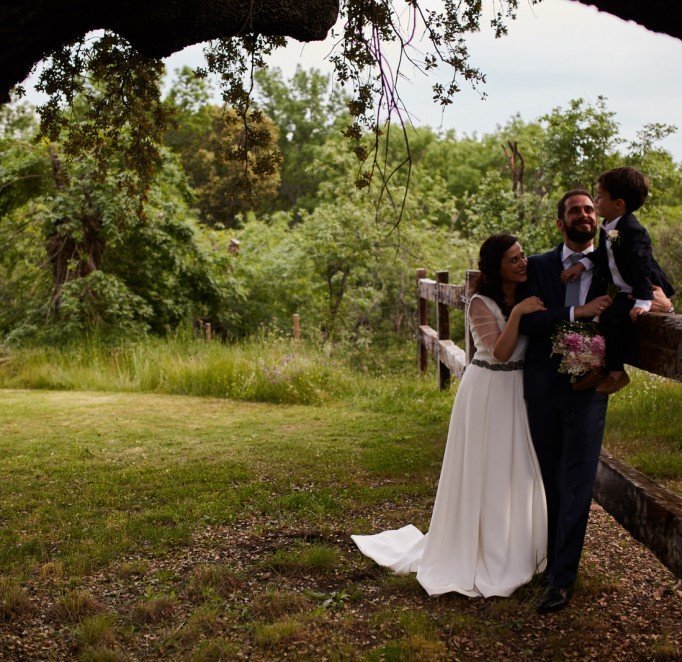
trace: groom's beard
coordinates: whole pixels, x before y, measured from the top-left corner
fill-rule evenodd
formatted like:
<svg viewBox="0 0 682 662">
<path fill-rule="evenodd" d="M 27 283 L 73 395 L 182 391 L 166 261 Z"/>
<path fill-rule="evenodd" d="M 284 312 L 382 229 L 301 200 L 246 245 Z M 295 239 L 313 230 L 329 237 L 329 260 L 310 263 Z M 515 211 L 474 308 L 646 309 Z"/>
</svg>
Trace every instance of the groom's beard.
<svg viewBox="0 0 682 662">
<path fill-rule="evenodd" d="M 572 241 L 578 243 L 584 243 L 588 241 L 593 239 L 596 235 L 596 227 L 590 230 L 586 231 L 579 230 L 572 226 L 565 228 L 566 236 Z"/>
</svg>

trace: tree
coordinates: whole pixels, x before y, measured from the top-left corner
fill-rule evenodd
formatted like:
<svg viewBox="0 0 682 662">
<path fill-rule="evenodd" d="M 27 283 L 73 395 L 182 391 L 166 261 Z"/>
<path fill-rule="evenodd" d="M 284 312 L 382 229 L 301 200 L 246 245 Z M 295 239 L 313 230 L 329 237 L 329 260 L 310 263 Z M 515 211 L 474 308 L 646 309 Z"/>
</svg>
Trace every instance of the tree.
<svg viewBox="0 0 682 662">
<path fill-rule="evenodd" d="M 300 313 L 307 329 L 315 329 L 323 339 L 336 341 L 346 338 L 366 343 L 383 333 L 404 333 L 415 310 L 414 285 L 414 265 L 419 264 L 433 269 L 458 262 L 465 267 L 467 250 L 462 241 L 439 225 L 440 217 L 454 214 L 454 205 L 441 180 L 426 173 L 416 178 L 407 198 L 405 220 L 393 233 L 393 211 L 388 200 L 382 205 L 378 222 L 372 201 L 355 187 L 353 180 L 355 165 L 353 157 L 340 149 L 341 139 L 336 135 L 328 140 L 309 167 L 322 173 L 316 207 L 310 211 L 302 211 L 294 224 L 294 211 L 276 213 L 264 219 L 249 219 L 240 233 L 242 249 L 235 275 L 248 293 L 242 309 L 245 317 L 255 323 L 289 329 L 292 312 Z"/>
<path fill-rule="evenodd" d="M 190 194 L 183 172 L 174 156 L 161 149 L 161 162 L 143 204 L 129 196 L 125 181 L 135 175 L 126 168 L 124 159 L 112 160 L 106 173 L 95 168 L 93 156 L 84 153 L 77 160 L 65 153 L 59 143 L 30 140 L 30 122 L 20 114 L 4 121 L 5 133 L 0 139 L 0 239 L 7 248 L 0 255 L 0 332 L 15 340 L 39 336 L 63 340 L 94 330 L 107 335 L 128 335 L 152 330 L 161 334 L 196 315 L 222 316 L 229 308 L 226 302 L 233 296 L 227 250 L 216 252 L 202 235 L 188 208 Z"/>
<path fill-rule="evenodd" d="M 254 169 L 258 163 L 256 153 L 250 155 L 248 176 L 253 182 L 252 186 L 243 186 L 244 170 L 240 163 L 227 157 L 238 145 L 241 128 L 239 118 L 234 110 L 220 107 L 210 103 L 210 87 L 205 79 L 196 77 L 190 68 L 186 67 L 177 72 L 177 77 L 170 90 L 166 101 L 175 111 L 175 124 L 165 134 L 164 141 L 180 158 L 190 184 L 194 191 L 201 221 L 210 226 L 237 227 L 238 215 L 252 209 L 268 207 L 275 198 L 280 181 L 279 169 L 254 178 Z M 278 129 L 265 114 L 253 122 L 255 130 L 267 134 L 273 142 L 277 142 Z"/>
<path fill-rule="evenodd" d="M 280 36 L 286 35 L 304 41 L 323 39 L 336 20 L 338 11 L 338 0 L 308 0 L 294 4 L 289 0 L 269 0 L 265 3 L 234 0 L 177 0 L 170 6 L 163 0 L 147 0 L 143 3 L 125 0 L 114 3 L 94 3 L 83 0 L 69 0 L 57 3 L 48 0 L 38 4 L 26 2 L 3 3 L 0 9 L 0 103 L 6 102 L 9 90 L 25 78 L 33 65 L 50 54 L 80 40 L 91 30 L 104 29 L 119 34 L 146 58 L 161 58 L 192 44 L 213 39 L 238 36 L 246 32 Z"/>
<path fill-rule="evenodd" d="M 0 11 L 0 102 L 4 102 L 11 87 L 23 80 L 33 65 L 50 53 L 83 37 L 87 32 L 97 29 L 111 30 L 126 38 L 139 52 L 149 57 L 164 57 L 189 45 L 207 40 L 241 35 L 246 31 L 275 36 L 289 36 L 302 41 L 322 40 L 336 21 L 339 9 L 352 17 L 357 0 L 270 0 L 266 2 L 249 2 L 237 0 L 177 0 L 170 6 L 162 0 L 148 0 L 144 3 L 122 0 L 116 3 L 94 3 L 83 0 L 56 1 L 46 0 L 39 4 L 24 2 L 4 3 Z M 623 3 L 618 0 L 579 0 L 627 20 L 633 20 L 649 29 L 682 38 L 680 8 L 662 0 L 653 0 L 645 4 Z M 368 7 L 378 17 L 392 11 L 391 5 L 378 2 Z"/>
<path fill-rule="evenodd" d="M 385 193 L 394 174 L 386 169 L 380 148 L 384 126 L 388 137 L 392 120 L 397 120 L 405 137 L 406 120 L 398 86 L 406 62 L 429 71 L 443 64 L 453 73 L 448 84 L 434 84 L 434 98 L 442 104 L 450 104 L 463 79 L 475 86 L 483 82 L 483 74 L 470 63 L 464 36 L 479 29 L 482 11 L 481 0 L 465 0 L 461 3 L 446 2 L 441 10 L 428 10 L 417 0 L 411 0 L 405 16 L 387 0 L 343 0 L 339 5 L 328 0 L 309 0 L 295 7 L 282 0 L 263 10 L 260 3 L 235 3 L 234 9 L 242 9 L 244 20 L 236 25 L 232 15 L 224 23 L 225 36 L 212 42 L 206 51 L 207 69 L 220 75 L 224 100 L 240 116 L 243 128 L 231 157 L 244 162 L 241 186 L 252 193 L 254 177 L 273 175 L 280 160 L 269 135 L 258 127 L 261 115 L 252 111 L 253 73 L 265 63 L 264 57 L 285 42 L 285 33 L 304 39 L 318 38 L 321 23 L 327 31 L 337 9 L 344 23 L 337 50 L 331 57 L 339 82 L 352 88 L 353 99 L 348 105 L 351 118 L 344 135 L 352 142 L 359 161 L 364 165 L 357 178 L 358 187 L 369 186 L 375 174 L 379 176 L 379 201 Z M 170 34 L 142 28 L 149 17 L 144 11 L 133 21 L 125 21 L 126 7 L 113 18 L 107 4 L 99 11 L 85 8 L 78 21 L 66 27 L 59 21 L 52 25 L 47 52 L 28 39 L 25 48 L 14 39 L 10 41 L 15 63 L 24 60 L 33 48 L 34 56 L 48 56 L 38 87 L 51 97 L 40 110 L 42 131 L 54 140 L 63 126 L 61 109 L 87 90 L 86 71 L 96 72 L 107 93 L 75 137 L 64 136 L 64 148 L 71 153 L 83 148 L 100 156 L 100 167 L 104 168 L 104 158 L 96 148 L 101 139 L 100 130 L 106 130 L 108 143 L 125 152 L 129 159 L 140 161 L 138 170 L 139 190 L 130 192 L 143 197 L 158 153 L 154 147 L 170 120 L 160 111 L 145 115 L 151 121 L 139 122 L 137 116 L 142 113 L 136 100 L 155 105 L 158 97 L 158 61 L 152 59 L 182 41 L 178 17 L 189 18 L 187 4 L 179 1 L 170 20 L 161 7 L 156 7 L 153 15 L 170 27 Z M 216 11 L 229 11 L 230 2 L 222 0 L 211 14 L 208 6 L 197 2 L 185 33 L 195 36 L 217 30 Z M 506 32 L 506 21 L 513 18 L 519 0 L 504 0 L 497 7 L 491 24 L 498 37 Z M 39 31 L 40 12 L 32 11 L 23 19 L 14 6 L 6 18 L 24 21 L 18 30 L 8 32 L 9 38 L 29 25 Z M 94 15 L 99 19 L 98 26 L 111 26 L 112 31 L 86 43 L 82 33 Z M 422 56 L 408 49 L 417 29 L 423 29 L 432 47 Z M 399 44 L 401 55 L 392 67 L 386 56 L 389 45 Z M 135 146 L 121 136 L 130 131 Z M 368 132 L 373 137 L 368 148 L 363 138 Z M 398 167 L 410 165 L 410 153 Z M 290 19 L 302 17 L 300 26 Z"/>
<path fill-rule="evenodd" d="M 264 65 L 264 56 L 285 43 L 287 35 L 304 41 L 324 38 L 339 14 L 344 24 L 331 57 L 337 80 L 352 88 L 351 117 L 346 133 L 363 167 L 357 177 L 358 187 L 370 186 L 374 178 L 379 181 L 378 205 L 391 183 L 394 171 L 386 168 L 381 128 L 396 122 L 406 141 L 406 113 L 400 96 L 399 83 L 405 64 L 429 71 L 443 64 L 452 73 L 449 83 L 433 85 L 434 101 L 447 106 L 464 80 L 477 87 L 485 77 L 470 61 L 465 36 L 479 30 L 483 7 L 481 0 L 446 1 L 440 10 L 429 9 L 422 0 L 408 0 L 406 13 L 388 0 L 318 0 L 259 2 L 240 0 L 197 1 L 177 0 L 171 7 L 159 0 L 151 0 L 142 6 L 130 1 L 94 4 L 73 0 L 51 12 L 52 0 L 45 0 L 38 8 L 21 3 L 5 3 L 0 12 L 0 102 L 38 60 L 48 58 L 39 87 L 52 96 L 41 110 L 43 132 L 53 139 L 58 131 L 59 109 L 83 92 L 83 78 L 86 70 L 105 69 L 112 82 L 106 98 L 117 95 L 128 102 L 112 104 L 131 114 L 123 123 L 117 115 L 104 112 L 90 125 L 83 125 L 77 141 L 65 140 L 66 151 L 77 150 L 83 142 L 91 148 L 99 141 L 99 131 L 105 129 L 112 144 L 126 146 L 118 137 L 126 124 L 137 137 L 138 150 L 128 145 L 130 158 L 140 159 L 140 190 L 134 191 L 142 197 L 157 153 L 151 146 L 169 121 L 159 113 L 142 127 L 135 122 L 133 96 L 153 100 L 159 96 L 149 72 L 159 65 L 155 59 L 195 42 L 215 38 L 206 52 L 208 70 L 219 73 L 223 84 L 223 98 L 242 118 L 243 132 L 231 156 L 244 162 L 243 188 L 251 190 L 254 178 L 274 174 L 279 160 L 266 133 L 258 128 L 259 115 L 251 113 L 254 70 Z M 610 0 L 589 0 L 589 4 L 681 37 L 667 6 L 624 9 Z M 506 22 L 514 18 L 518 0 L 504 0 L 494 4 L 493 28 L 497 37 L 506 32 Z M 416 32 L 424 32 L 430 44 L 423 56 L 410 48 Z M 111 30 L 102 38 L 85 43 L 85 34 L 96 27 Z M 399 56 L 392 64 L 386 57 L 391 45 L 397 44 Z M 368 150 L 362 139 L 368 131 L 373 137 Z M 398 167 L 410 167 L 410 151 Z M 256 154 L 256 167 L 249 168 L 250 155 Z M 150 145 L 142 139 L 151 134 Z"/>
<path fill-rule="evenodd" d="M 670 153 L 660 147 L 658 143 L 663 139 L 677 131 L 677 126 L 660 123 L 651 123 L 646 125 L 638 132 L 635 140 L 629 143 L 627 156 L 628 164 L 636 167 L 646 174 L 652 184 L 652 195 L 647 200 L 646 206 L 647 210 L 664 205 L 677 205 L 682 197 L 682 166 L 675 163 Z"/>
<path fill-rule="evenodd" d="M 615 113 L 607 109 L 605 97 L 598 97 L 596 104 L 587 103 L 582 99 L 571 100 L 567 109 L 556 108 L 550 113 L 540 119 L 546 130 L 543 144 L 544 162 L 542 168 L 541 181 L 546 193 L 558 189 L 586 188 L 593 191 L 598 175 L 616 164 L 617 148 L 623 141 L 618 134 L 618 124 L 615 120 Z"/>
<path fill-rule="evenodd" d="M 284 81 L 280 70 L 259 70 L 255 75 L 255 81 L 258 87 L 257 103 L 277 126 L 279 138 L 278 147 L 282 155 L 281 178 L 277 205 L 285 210 L 298 205 L 310 210 L 314 202 L 314 195 L 320 183 L 319 173 L 308 167 L 321 146 L 335 133 L 340 132 L 342 122 L 348 120 L 345 110 L 348 99 L 335 90 L 329 91 L 330 79 L 315 69 L 307 71 L 299 66 L 290 80 Z"/>
<path fill-rule="evenodd" d="M 151 0 L 142 6 L 129 0 L 113 4 L 69 0 L 67 6 L 52 7 L 54 0 L 45 0 L 37 8 L 27 3 L 4 3 L 0 15 L 0 101 L 7 101 L 9 89 L 20 81 L 38 60 L 48 58 L 40 87 L 52 96 L 41 112 L 44 133 L 54 139 L 60 103 L 72 101 L 82 90 L 83 73 L 104 65 L 113 81 L 136 80 L 134 94 L 154 98 L 150 76 L 137 74 L 159 66 L 154 60 L 197 41 L 216 39 L 207 51 L 207 68 L 221 75 L 224 99 L 243 119 L 243 132 L 234 156 L 244 162 L 244 185 L 251 184 L 248 162 L 252 151 L 260 151 L 256 173 L 268 175 L 275 171 L 277 160 L 262 132 L 253 127 L 259 118 L 249 114 L 254 71 L 264 64 L 264 56 L 285 43 L 287 35 L 304 41 L 324 38 L 339 15 L 344 25 L 331 58 L 338 81 L 352 88 L 353 98 L 348 108 L 353 119 L 345 134 L 355 145 L 355 153 L 365 166 L 357 178 L 358 187 L 367 187 L 378 174 L 380 199 L 387 191 L 393 173 L 381 165 L 382 126 L 390 127 L 395 119 L 406 138 L 406 116 L 399 90 L 402 67 L 408 63 L 428 72 L 444 64 L 452 73 L 449 83 L 433 85 L 434 101 L 447 106 L 460 88 L 462 78 L 476 87 L 485 80 L 481 71 L 470 63 L 465 36 L 480 29 L 482 0 L 446 1 L 440 10 L 429 9 L 422 0 L 409 0 L 406 14 L 389 0 L 318 0 L 259 2 L 240 0 L 196 1 L 178 0 L 170 7 L 159 0 Z M 667 3 L 658 0 L 642 9 L 629 5 L 625 8 L 611 0 L 580 0 L 657 30 L 682 37 Z M 506 21 L 514 18 L 518 0 L 504 0 L 495 4 L 492 25 L 497 37 L 506 32 Z M 100 129 L 107 128 L 114 143 L 124 124 L 112 122 L 115 117 L 105 115 L 79 137 L 94 144 Z M 417 31 L 424 32 L 430 44 L 423 56 L 409 49 Z M 155 135 L 164 130 L 165 118 L 158 117 L 143 130 Z M 85 44 L 86 32 L 96 28 L 108 29 L 104 37 Z M 387 59 L 388 46 L 398 44 L 399 59 L 392 63 Z M 369 150 L 360 143 L 366 130 L 375 137 Z M 142 161 L 157 155 L 144 149 L 137 151 Z M 123 85 L 119 94 L 113 85 L 110 94 L 128 95 Z M 410 166 L 410 153 L 399 167 Z M 129 117 L 128 125 L 134 130 L 137 124 Z"/>
</svg>

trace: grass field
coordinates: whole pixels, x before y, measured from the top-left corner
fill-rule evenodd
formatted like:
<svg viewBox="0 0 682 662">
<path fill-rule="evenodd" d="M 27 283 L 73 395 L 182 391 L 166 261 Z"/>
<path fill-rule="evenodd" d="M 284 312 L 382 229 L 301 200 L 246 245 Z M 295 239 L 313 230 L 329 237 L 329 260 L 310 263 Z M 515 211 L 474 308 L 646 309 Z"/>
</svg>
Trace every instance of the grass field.
<svg viewBox="0 0 682 662">
<path fill-rule="evenodd" d="M 445 429 L 456 383 L 449 395 L 438 394 L 434 377 L 419 378 L 414 367 L 414 347 L 409 343 L 367 353 L 370 370 L 365 372 L 350 368 L 348 362 L 311 347 L 281 339 L 230 346 L 179 337 L 174 340 L 153 340 L 112 348 L 92 343 L 66 349 L 47 348 L 19 351 L 0 359 L 0 388 L 36 389 L 174 394 L 293 405 L 357 404 L 388 416 L 397 411 L 420 422 L 425 416 Z M 682 385 L 641 371 L 630 369 L 633 384 L 610 399 L 605 445 L 614 454 L 673 490 L 682 493 L 682 423 L 678 412 L 682 409 Z"/>
<path fill-rule="evenodd" d="M 581 635 L 570 654 L 603 652 L 614 626 L 589 607 L 557 619 L 548 630 L 536 629 L 531 618 L 538 587 L 530 584 L 508 600 L 470 601 L 454 596 L 428 601 L 412 577 L 397 577 L 371 565 L 349 542 L 350 532 L 371 532 L 410 522 L 427 530 L 454 392 L 438 393 L 434 377 L 360 375 L 330 360 L 282 347 L 271 353 L 248 346 L 238 357 L 244 367 L 223 384 L 251 384 L 249 400 L 169 394 L 185 388 L 211 392 L 220 378 L 202 351 L 224 368 L 237 361 L 220 347 L 198 348 L 181 371 L 157 346 L 157 365 L 139 348 L 113 358 L 103 353 L 95 367 L 69 356 L 25 357 L 2 369 L 0 400 L 0 655 L 100 660 L 280 658 L 285 650 L 295 657 L 339 659 L 438 659 L 452 656 L 455 643 L 462 657 L 486 656 L 483 651 L 518 657 L 561 657 L 566 632 Z M 607 446 L 679 488 L 680 386 L 638 373 L 631 388 L 613 398 L 609 414 Z M 638 639 L 624 651 L 642 650 L 649 657 L 666 657 L 678 643 L 674 607 L 636 631 Z M 588 549 L 582 589 L 597 605 L 602 595 L 619 595 L 621 575 L 610 572 Z M 646 589 L 660 592 L 654 607 L 667 606 L 674 581 L 663 571 Z M 23 390 L 38 374 L 47 390 Z M 638 551 L 626 537 L 616 543 L 637 557 Z M 145 365 L 158 376 L 156 382 L 145 381 Z M 74 390 L 79 377 L 91 390 Z M 645 604 L 638 604 L 632 613 L 645 613 Z"/>
</svg>

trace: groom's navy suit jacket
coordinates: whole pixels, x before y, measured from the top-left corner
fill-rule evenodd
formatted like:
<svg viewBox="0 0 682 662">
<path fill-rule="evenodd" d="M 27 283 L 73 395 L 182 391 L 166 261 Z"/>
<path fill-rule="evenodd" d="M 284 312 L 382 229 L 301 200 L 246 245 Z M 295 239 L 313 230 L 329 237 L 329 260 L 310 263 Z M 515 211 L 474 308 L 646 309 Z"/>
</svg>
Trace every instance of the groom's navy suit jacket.
<svg viewBox="0 0 682 662">
<path fill-rule="evenodd" d="M 551 356 L 552 336 L 561 321 L 570 321 L 570 308 L 564 305 L 566 287 L 560 280 L 563 243 L 547 253 L 530 257 L 528 263 L 528 279 L 520 293 L 520 297 L 535 296 L 541 298 L 547 310 L 521 316 L 520 332 L 529 337 L 524 365 L 524 390 L 532 439 L 541 469 L 547 501 L 548 519 L 548 578 L 551 586 L 568 587 L 575 581 L 582 549 L 605 422 L 607 397 L 592 390 L 573 391 L 568 375 L 558 373 L 560 358 Z M 607 292 L 607 276 L 595 265 L 586 302 Z"/>
<path fill-rule="evenodd" d="M 529 337 L 524 366 L 524 390 L 526 399 L 531 401 L 544 400 L 557 389 L 570 390 L 570 380 L 567 375 L 558 373 L 560 357 L 551 357 L 552 335 L 561 321 L 570 321 L 570 307 L 564 306 L 565 286 L 559 278 L 563 269 L 562 258 L 562 243 L 553 250 L 546 253 L 529 257 L 528 265 L 528 280 L 521 288 L 521 298 L 529 296 L 538 296 L 548 310 L 525 315 L 521 318 L 520 332 Z M 607 276 L 599 266 L 595 265 L 586 302 L 598 296 L 605 294 L 607 289 Z"/>
</svg>

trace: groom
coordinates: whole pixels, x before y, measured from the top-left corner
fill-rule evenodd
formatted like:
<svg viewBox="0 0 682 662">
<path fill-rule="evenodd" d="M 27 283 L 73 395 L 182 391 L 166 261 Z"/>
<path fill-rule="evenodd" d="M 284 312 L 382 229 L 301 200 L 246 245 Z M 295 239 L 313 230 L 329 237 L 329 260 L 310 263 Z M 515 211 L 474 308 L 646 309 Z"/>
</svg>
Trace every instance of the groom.
<svg viewBox="0 0 682 662">
<path fill-rule="evenodd" d="M 558 203 L 557 225 L 564 242 L 551 251 L 528 258 L 527 279 L 522 296 L 538 296 L 544 303 L 546 310 L 522 316 L 519 331 L 529 337 L 524 368 L 524 390 L 531 433 L 541 470 L 546 493 L 548 518 L 547 587 L 538 605 L 541 614 L 562 610 L 570 601 L 581 555 L 603 435 L 608 396 L 596 393 L 594 389 L 573 391 L 569 376 L 558 372 L 560 358 L 551 356 L 552 335 L 561 321 L 588 321 L 603 311 L 613 301 L 606 295 L 607 277 L 596 267 L 583 271 L 579 281 L 565 285 L 560 280 L 560 272 L 594 249 L 593 240 L 597 231 L 597 219 L 593 200 L 587 191 L 579 189 L 567 192 Z M 655 294 L 652 311 L 663 312 L 670 308 L 670 301 L 660 292 Z"/>
</svg>

